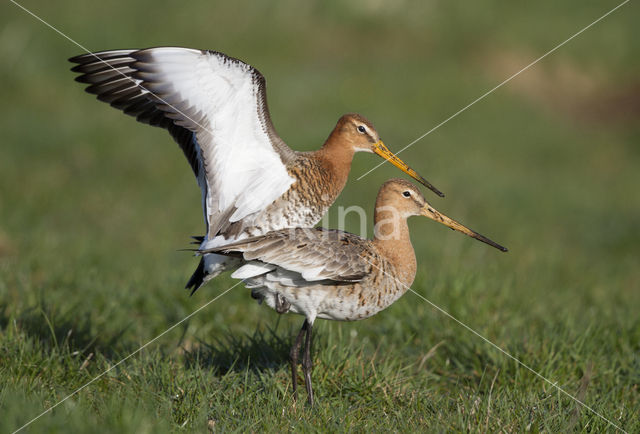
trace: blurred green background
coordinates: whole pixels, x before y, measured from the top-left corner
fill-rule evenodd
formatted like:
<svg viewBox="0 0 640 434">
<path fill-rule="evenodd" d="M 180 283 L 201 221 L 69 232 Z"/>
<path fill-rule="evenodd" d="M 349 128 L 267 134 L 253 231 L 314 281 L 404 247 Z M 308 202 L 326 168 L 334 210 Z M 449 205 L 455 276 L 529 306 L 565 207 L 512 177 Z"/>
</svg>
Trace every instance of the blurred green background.
<svg viewBox="0 0 640 434">
<path fill-rule="evenodd" d="M 433 206 L 511 249 L 506 255 L 424 219 L 410 222 L 420 271 L 412 288 L 630 432 L 638 429 L 640 353 L 640 248 L 640 52 L 638 4 L 630 2 L 402 153 L 401 157 L 446 194 L 445 200 L 425 192 Z M 74 81 L 67 58 L 84 51 L 11 3 L 0 5 L 0 130 L 0 370 L 2 429 L 14 430 L 233 284 L 228 276 L 217 279 L 190 297 L 182 288 L 197 262 L 187 251 L 189 236 L 203 233 L 199 192 L 180 150 L 165 131 L 145 126 L 96 100 Z M 315 373 L 319 403 L 315 410 L 290 406 L 286 347 L 302 321 L 301 317 L 282 317 L 254 302 L 240 286 L 30 427 L 34 431 L 91 430 L 96 424 L 108 431 L 203 429 L 357 429 L 550 430 L 612 428 L 603 420 L 579 406 L 414 295 L 407 294 L 386 311 L 369 320 L 348 324 L 318 322 Z M 271 116 L 281 137 L 295 150 L 312 150 L 321 145 L 342 113 L 357 111 L 371 120 L 390 149 L 397 151 L 620 3 L 611 1 L 519 2 L 378 1 L 252 2 L 26 2 L 22 4 L 89 50 L 174 45 L 217 50 L 251 63 L 266 76 Z M 376 156 L 357 154 L 348 184 L 328 217 L 329 227 L 337 223 L 337 206 L 359 205 L 371 211 L 379 184 L 401 173 L 386 164 L 359 181 L 355 180 L 379 162 Z M 360 232 L 354 213 L 346 229 Z"/>
</svg>

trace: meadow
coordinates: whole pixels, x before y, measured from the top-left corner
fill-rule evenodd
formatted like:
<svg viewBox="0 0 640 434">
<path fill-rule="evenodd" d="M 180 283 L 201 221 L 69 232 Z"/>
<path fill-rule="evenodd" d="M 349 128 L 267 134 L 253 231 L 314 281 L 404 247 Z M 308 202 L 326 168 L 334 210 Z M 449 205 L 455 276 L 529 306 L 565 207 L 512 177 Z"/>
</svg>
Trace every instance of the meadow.
<svg viewBox="0 0 640 434">
<path fill-rule="evenodd" d="M 411 292 L 372 319 L 351 323 L 316 321 L 314 344 L 315 407 L 293 402 L 287 351 L 302 322 L 302 316 L 283 316 L 256 304 L 242 284 L 221 295 L 236 282 L 224 274 L 190 297 L 183 287 L 198 261 L 188 252 L 190 236 L 203 233 L 199 191 L 182 153 L 166 132 L 143 125 L 87 95 L 73 78 L 67 58 L 84 51 L 10 2 L 0 5 L 0 130 L 0 431 L 12 433 L 213 299 L 219 298 L 26 427 L 23 432 L 368 431 L 568 432 L 640 431 L 640 194 L 640 42 L 637 37 L 638 3 L 630 2 L 402 152 L 400 156 L 446 194 L 444 200 L 424 191 L 434 207 L 509 248 L 506 255 L 425 219 L 409 220 L 419 270 Z M 266 76 L 271 116 L 280 135 L 295 150 L 318 148 L 342 113 L 359 112 L 371 120 L 390 149 L 399 150 L 621 3 L 613 1 L 476 2 L 465 4 L 444 1 L 264 2 L 67 2 L 46 3 L 29 0 L 20 3 L 90 50 L 173 45 L 219 50 L 252 64 Z M 325 220 L 335 227 L 338 207 L 361 206 L 371 214 L 378 186 L 401 173 L 387 164 L 357 180 L 380 161 L 373 155 L 356 154 L 349 183 Z M 359 234 L 357 214 L 349 215 L 346 229 Z"/>
</svg>

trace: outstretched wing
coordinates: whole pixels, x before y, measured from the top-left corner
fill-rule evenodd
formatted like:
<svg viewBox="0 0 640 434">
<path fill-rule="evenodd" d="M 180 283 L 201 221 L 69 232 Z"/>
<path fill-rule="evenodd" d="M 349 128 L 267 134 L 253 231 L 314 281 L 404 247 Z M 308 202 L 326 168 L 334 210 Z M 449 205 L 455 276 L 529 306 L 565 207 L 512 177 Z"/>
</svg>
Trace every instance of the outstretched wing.
<svg viewBox="0 0 640 434">
<path fill-rule="evenodd" d="M 242 268 L 238 270 L 244 278 L 270 271 L 277 267 L 284 270 L 299 273 L 306 281 L 330 280 L 342 282 L 357 282 L 372 272 L 373 252 L 369 241 L 346 232 L 321 228 L 296 228 L 270 232 L 265 235 L 246 239 L 212 249 L 201 251 L 201 253 L 217 253 L 241 257 L 246 261 L 260 261 L 265 267 L 248 262 L 246 273 L 242 273 Z"/>
<path fill-rule="evenodd" d="M 119 50 L 91 53 L 71 58 L 71 62 L 78 63 L 72 70 L 83 74 L 75 79 L 91 85 L 85 90 L 143 123 L 166 128 L 181 147 L 195 174 L 201 189 L 208 239 L 224 232 L 228 225 L 263 209 L 288 190 L 295 180 L 287 173 L 286 164 L 296 155 L 278 136 L 271 122 L 266 100 L 265 79 L 256 69 L 238 60 L 217 52 L 174 47 L 161 47 L 141 50 Z"/>
</svg>

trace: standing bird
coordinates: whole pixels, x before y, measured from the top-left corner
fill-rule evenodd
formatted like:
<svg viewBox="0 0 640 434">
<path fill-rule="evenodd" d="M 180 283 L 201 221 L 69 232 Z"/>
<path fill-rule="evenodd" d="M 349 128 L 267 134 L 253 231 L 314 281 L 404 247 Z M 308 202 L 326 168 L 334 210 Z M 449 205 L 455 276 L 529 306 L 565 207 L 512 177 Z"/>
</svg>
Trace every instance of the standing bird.
<svg viewBox="0 0 640 434">
<path fill-rule="evenodd" d="M 204 249 L 199 253 L 217 253 L 240 259 L 245 263 L 232 276 L 245 281 L 245 287 L 252 289 L 252 296 L 280 313 L 291 312 L 305 316 L 305 321 L 290 351 L 293 391 L 297 397 L 297 362 L 303 335 L 306 334 L 302 360 L 302 365 L 309 404 L 314 402 L 311 380 L 312 365 L 310 351 L 313 324 L 316 318 L 344 321 L 360 320 L 374 315 L 392 304 L 408 290 L 414 279 L 417 265 L 414 251 L 410 240 L 407 218 L 416 215 L 425 216 L 503 251 L 507 249 L 440 213 L 428 204 L 418 188 L 403 179 L 392 179 L 380 187 L 375 206 L 374 223 L 374 240 L 368 240 L 347 232 L 321 228 L 309 229 L 299 228 L 275 231 L 211 249 Z"/>
<path fill-rule="evenodd" d="M 143 123 L 167 129 L 182 149 L 196 177 L 201 191 L 206 230 L 204 237 L 196 237 L 202 251 L 248 237 L 261 235 L 270 231 L 294 227 L 312 227 L 319 221 L 345 186 L 354 153 L 360 151 L 376 153 L 441 196 L 440 192 L 390 151 L 382 142 L 372 124 L 361 115 L 349 114 L 342 116 L 322 147 L 314 152 L 297 152 L 289 148 L 274 130 L 267 105 L 265 80 L 259 71 L 247 64 L 218 52 L 174 47 L 161 47 L 139 50 L 114 50 L 85 54 L 68 59 L 77 65 L 71 70 L 82 74 L 75 79 L 88 85 L 86 91 Z M 216 254 L 205 254 L 186 286 L 194 292 L 206 282 L 226 269 L 233 268 L 238 262 Z"/>
</svg>

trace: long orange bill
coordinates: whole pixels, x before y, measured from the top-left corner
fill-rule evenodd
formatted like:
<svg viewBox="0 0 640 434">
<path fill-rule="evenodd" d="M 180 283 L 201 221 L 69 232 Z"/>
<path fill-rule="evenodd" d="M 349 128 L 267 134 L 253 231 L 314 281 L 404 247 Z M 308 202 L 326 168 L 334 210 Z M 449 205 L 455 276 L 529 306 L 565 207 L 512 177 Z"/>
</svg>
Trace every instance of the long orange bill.
<svg viewBox="0 0 640 434">
<path fill-rule="evenodd" d="M 421 176 L 387 148 L 381 140 L 373 145 L 373 151 L 378 155 L 385 159 L 398 168 L 425 186 L 441 197 L 445 195 Z"/>
<path fill-rule="evenodd" d="M 508 249 L 500 245 L 480 234 L 468 228 L 456 221 L 439 212 L 428 204 L 425 204 L 422 210 L 421 214 L 438 222 L 443 224 L 452 229 L 463 233 L 471 237 L 483 242 L 504 252 L 508 252 Z"/>
</svg>

